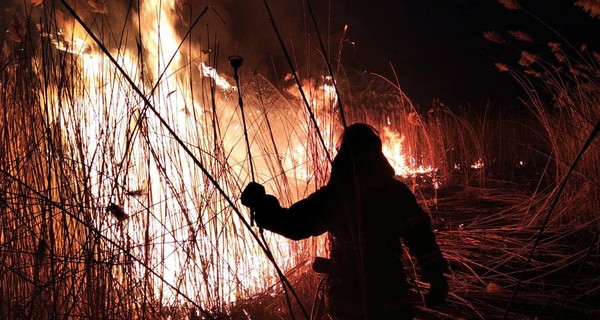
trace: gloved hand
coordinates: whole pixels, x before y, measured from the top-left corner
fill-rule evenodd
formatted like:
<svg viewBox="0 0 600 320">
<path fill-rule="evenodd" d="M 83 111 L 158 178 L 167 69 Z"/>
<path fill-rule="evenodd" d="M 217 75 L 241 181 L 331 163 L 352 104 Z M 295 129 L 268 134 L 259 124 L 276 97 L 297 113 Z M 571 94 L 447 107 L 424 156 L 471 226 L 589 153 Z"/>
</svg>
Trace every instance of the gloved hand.
<svg viewBox="0 0 600 320">
<path fill-rule="evenodd" d="M 251 209 L 255 209 L 264 199 L 266 195 L 265 189 L 262 185 L 255 182 L 251 182 L 245 188 L 241 195 L 241 203 L 245 206 Z"/>
<path fill-rule="evenodd" d="M 441 275 L 431 279 L 430 284 L 430 288 L 428 293 L 425 298 L 425 302 L 427 307 L 429 308 L 437 306 L 443 303 L 448 295 L 449 287 L 448 283 L 446 279 L 443 275 Z"/>
</svg>

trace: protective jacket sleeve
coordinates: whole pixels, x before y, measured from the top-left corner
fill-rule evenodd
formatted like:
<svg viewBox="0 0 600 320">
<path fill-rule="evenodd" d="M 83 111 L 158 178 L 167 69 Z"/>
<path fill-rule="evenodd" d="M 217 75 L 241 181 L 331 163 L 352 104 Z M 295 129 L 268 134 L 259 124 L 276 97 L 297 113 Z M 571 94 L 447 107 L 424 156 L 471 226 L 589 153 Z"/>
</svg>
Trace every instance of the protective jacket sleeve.
<svg viewBox="0 0 600 320">
<path fill-rule="evenodd" d="M 311 236 L 317 236 L 328 231 L 327 213 L 331 205 L 331 192 L 328 187 L 323 187 L 304 199 L 297 202 L 288 208 L 282 207 L 276 197 L 271 195 L 267 195 L 252 208 L 255 212 L 255 219 L 258 226 L 286 237 L 295 240 L 305 239 Z"/>
<path fill-rule="evenodd" d="M 403 226 L 403 235 L 404 241 L 410 252 L 416 259 L 422 271 L 423 280 L 429 282 L 441 278 L 447 269 L 447 263 L 439 247 L 432 229 L 430 218 L 417 202 L 415 197 L 405 185 L 406 188 L 405 197 L 406 208 Z"/>
</svg>

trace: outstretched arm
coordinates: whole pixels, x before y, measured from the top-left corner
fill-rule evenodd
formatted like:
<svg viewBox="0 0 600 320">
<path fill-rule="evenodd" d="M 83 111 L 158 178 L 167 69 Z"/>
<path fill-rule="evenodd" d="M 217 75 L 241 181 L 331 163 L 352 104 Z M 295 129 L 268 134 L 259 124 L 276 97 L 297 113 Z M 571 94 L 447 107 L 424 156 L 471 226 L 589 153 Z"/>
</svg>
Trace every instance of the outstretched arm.
<svg viewBox="0 0 600 320">
<path fill-rule="evenodd" d="M 246 188 L 242 194 L 242 204 L 248 207 L 255 212 L 255 220 L 258 226 L 286 237 L 295 240 L 305 239 L 311 236 L 317 236 L 327 231 L 326 214 L 331 200 L 328 189 L 325 187 L 315 192 L 305 199 L 301 200 L 294 204 L 289 208 L 283 208 L 275 196 L 266 194 L 263 186 L 256 183 L 250 183 Z"/>
</svg>

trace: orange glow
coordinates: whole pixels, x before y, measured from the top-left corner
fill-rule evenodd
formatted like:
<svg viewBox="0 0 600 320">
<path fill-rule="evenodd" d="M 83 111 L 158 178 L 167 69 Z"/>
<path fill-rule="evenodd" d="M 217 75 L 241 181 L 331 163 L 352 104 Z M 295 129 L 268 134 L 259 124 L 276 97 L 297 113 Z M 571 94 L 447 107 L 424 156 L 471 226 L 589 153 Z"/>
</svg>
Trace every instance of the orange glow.
<svg viewBox="0 0 600 320">
<path fill-rule="evenodd" d="M 482 159 L 478 159 L 475 163 L 473 163 L 470 167 L 474 169 L 482 169 L 484 167 L 484 163 Z"/>
<path fill-rule="evenodd" d="M 413 153 L 409 150 L 404 150 L 405 137 L 396 132 L 394 132 L 388 127 L 384 127 L 382 134 L 383 152 L 394 169 L 397 175 L 405 177 L 411 176 L 417 174 L 422 174 L 434 172 L 434 168 L 430 166 L 426 166 L 419 164 L 414 157 L 406 156 Z"/>
<path fill-rule="evenodd" d="M 75 84 L 74 95 L 65 96 L 57 87 L 40 94 L 40 99 L 67 134 L 71 148 L 81 145 L 83 152 L 78 160 L 90 173 L 90 186 L 97 208 L 105 208 L 110 202 L 119 205 L 130 218 L 118 223 L 108 215 L 97 217 L 95 224 L 112 239 L 121 241 L 125 232 L 132 253 L 142 261 L 147 257 L 152 268 L 163 276 L 152 280 L 154 293 L 166 304 L 180 301 L 181 297 L 164 285 L 163 280 L 176 286 L 189 297 L 209 304 L 215 293 L 223 300 L 213 304 L 229 303 L 261 292 L 278 281 L 270 263 L 228 204 L 207 181 L 200 170 L 161 124 L 157 116 L 149 111 L 115 66 L 70 22 L 64 22 L 64 28 L 72 26 L 64 38 L 72 41 L 54 41 L 56 48 L 72 53 L 80 81 Z M 272 104 L 261 105 L 260 85 L 250 83 L 244 92 L 248 110 L 249 132 L 253 159 L 249 160 L 245 147 L 237 97 L 230 78 L 196 59 L 175 50 L 181 41 L 175 29 L 175 1 L 141 1 L 139 28 L 145 31 L 141 40 L 143 54 L 121 50 L 112 54 L 157 110 L 214 176 L 235 202 L 242 187 L 250 181 L 249 161 L 253 161 L 257 173 L 256 180 L 265 184 L 270 193 L 287 192 L 281 203 L 288 205 L 315 190 L 327 177 L 328 163 L 301 103 L 297 105 L 272 94 Z M 322 77 L 319 81 L 303 80 L 311 107 L 316 110 L 318 124 L 330 153 L 334 150 L 332 134 L 340 129 L 331 123 L 330 115 L 338 100 L 330 77 Z M 323 254 L 325 239 L 321 237 L 299 243 L 278 239 L 270 244 L 274 256 L 284 271 L 318 254 Z M 432 171 L 405 154 L 405 138 L 387 126 L 383 130 L 384 152 L 400 176 Z M 211 78 L 220 90 L 215 93 L 215 115 L 208 99 L 193 93 L 204 89 L 190 84 L 189 78 Z M 143 265 L 135 265 L 138 280 L 148 276 Z M 114 277 L 122 282 L 124 270 L 114 266 Z M 150 80 L 142 77 L 141 65 L 149 66 Z M 220 133 L 212 125 L 213 117 L 219 120 Z M 268 132 L 266 116 L 271 120 L 273 136 Z M 196 63 L 195 69 L 181 66 L 189 63 Z"/>
</svg>

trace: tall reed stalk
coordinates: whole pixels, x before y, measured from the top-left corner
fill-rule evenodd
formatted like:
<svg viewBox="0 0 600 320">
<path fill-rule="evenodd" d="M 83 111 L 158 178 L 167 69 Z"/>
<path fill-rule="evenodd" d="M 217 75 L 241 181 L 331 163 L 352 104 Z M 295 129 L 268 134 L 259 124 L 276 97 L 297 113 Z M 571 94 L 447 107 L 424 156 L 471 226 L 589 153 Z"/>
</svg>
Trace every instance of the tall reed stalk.
<svg viewBox="0 0 600 320">
<path fill-rule="evenodd" d="M 237 98 L 228 70 L 216 70 L 219 49 L 213 38 L 198 44 L 193 38 L 181 38 L 170 23 L 173 7 L 151 7 L 144 1 L 128 8 L 127 21 L 118 26 L 102 14 L 86 12 L 82 21 L 100 39 L 98 44 L 65 11 L 51 6 L 35 7 L 27 17 L 18 16 L 19 28 L 9 27 L 0 59 L 0 318 L 47 318 L 72 317 L 161 319 L 168 317 L 243 318 L 261 308 L 264 316 L 289 317 L 280 277 L 243 217 L 237 200 L 243 187 L 250 181 L 249 162 Z M 445 253 L 451 264 L 453 289 L 448 308 L 438 312 L 439 317 L 485 318 L 499 312 L 526 256 L 539 219 L 548 202 L 545 190 L 523 195 L 518 187 L 508 193 L 489 184 L 490 175 L 501 173 L 506 162 L 513 171 L 515 149 L 528 161 L 531 152 L 544 153 L 544 149 L 531 147 L 534 142 L 517 138 L 531 132 L 546 137 L 527 123 L 507 129 L 502 126 L 515 118 L 455 112 L 441 103 L 426 107 L 413 105 L 397 84 L 375 75 L 358 75 L 337 66 L 313 64 L 310 70 L 342 70 L 333 84 L 330 77 L 311 73 L 296 86 L 279 89 L 264 77 L 242 67 L 240 87 L 246 109 L 247 131 L 257 179 L 287 207 L 326 183 L 330 168 L 327 153 L 333 155 L 342 127 L 336 98 L 344 97 L 344 115 L 348 123 L 365 121 L 379 129 L 390 158 L 431 215 Z M 565 291 L 563 280 L 556 281 L 556 274 L 568 274 L 573 284 L 564 308 L 579 308 L 586 294 L 597 292 L 597 280 L 585 282 L 596 255 L 587 254 L 592 246 L 578 245 L 573 253 L 564 243 L 577 238 L 591 224 L 582 222 L 565 231 L 564 225 L 553 223 L 532 262 L 535 273 L 524 281 L 523 308 Z M 555 177 L 560 177 L 585 135 L 598 111 L 597 82 L 569 72 L 569 78 L 546 65 L 548 88 L 568 106 L 549 110 L 533 95 L 535 114 L 546 131 L 556 168 Z M 300 290 L 300 300 L 311 300 L 317 280 L 307 271 L 312 257 L 327 254 L 324 236 L 295 243 L 264 233 L 276 263 Z M 597 140 L 578 169 L 570 193 L 556 220 L 577 216 L 577 220 L 597 222 Z M 412 284 L 420 290 L 425 288 L 407 255 Z M 575 278 L 569 270 L 580 260 L 583 272 Z M 448 197 L 447 188 L 462 187 L 458 196 Z M 517 77 L 526 86 L 533 85 L 529 78 Z M 298 303 L 293 301 L 293 313 L 300 315 Z"/>
</svg>

